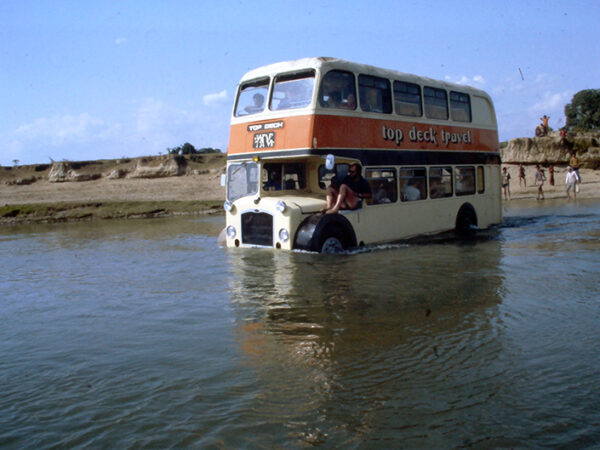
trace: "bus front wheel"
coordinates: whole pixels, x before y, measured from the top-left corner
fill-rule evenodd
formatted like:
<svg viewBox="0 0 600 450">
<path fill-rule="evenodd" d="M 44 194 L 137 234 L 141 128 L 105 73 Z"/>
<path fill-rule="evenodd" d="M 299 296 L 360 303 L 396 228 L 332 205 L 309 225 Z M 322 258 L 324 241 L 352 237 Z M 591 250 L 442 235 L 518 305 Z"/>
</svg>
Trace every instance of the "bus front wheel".
<svg viewBox="0 0 600 450">
<path fill-rule="evenodd" d="M 319 244 L 317 249 L 320 253 L 329 254 L 334 254 L 342 252 L 350 246 L 348 237 L 341 227 L 331 226 L 325 229 L 318 241 Z"/>
</svg>

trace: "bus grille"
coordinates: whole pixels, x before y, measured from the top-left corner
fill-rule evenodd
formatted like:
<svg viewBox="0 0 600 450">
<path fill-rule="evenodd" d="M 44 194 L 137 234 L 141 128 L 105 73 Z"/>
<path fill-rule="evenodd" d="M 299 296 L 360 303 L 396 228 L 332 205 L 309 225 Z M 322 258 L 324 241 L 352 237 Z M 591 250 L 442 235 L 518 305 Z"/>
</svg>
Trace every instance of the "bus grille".
<svg viewBox="0 0 600 450">
<path fill-rule="evenodd" d="M 248 212 L 241 215 L 242 223 L 242 242 L 245 244 L 267 246 L 273 246 L 273 218 L 270 214 L 264 213 L 260 213 Z"/>
</svg>

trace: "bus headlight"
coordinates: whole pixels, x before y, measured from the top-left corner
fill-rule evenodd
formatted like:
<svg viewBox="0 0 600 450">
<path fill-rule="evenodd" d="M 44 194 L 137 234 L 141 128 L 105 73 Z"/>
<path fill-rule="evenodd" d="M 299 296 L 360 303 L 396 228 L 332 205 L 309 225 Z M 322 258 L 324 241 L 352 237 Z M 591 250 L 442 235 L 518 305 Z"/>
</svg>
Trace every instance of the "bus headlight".
<svg viewBox="0 0 600 450">
<path fill-rule="evenodd" d="M 279 236 L 280 241 L 285 243 L 286 242 L 289 240 L 289 233 L 287 229 L 283 228 L 281 229 L 280 229 L 278 234 Z"/>
<path fill-rule="evenodd" d="M 280 200 L 281 201 L 277 201 L 275 208 L 278 212 L 282 213 L 286 211 L 287 206 L 285 202 Z"/>
<path fill-rule="evenodd" d="M 236 234 L 236 230 L 234 226 L 232 225 L 231 225 L 226 228 L 226 233 L 228 237 L 228 238 L 232 239 L 235 238 Z"/>
<path fill-rule="evenodd" d="M 226 200 L 223 205 L 224 209 L 228 212 L 232 212 L 234 208 L 234 206 L 232 202 L 228 200 Z"/>
</svg>

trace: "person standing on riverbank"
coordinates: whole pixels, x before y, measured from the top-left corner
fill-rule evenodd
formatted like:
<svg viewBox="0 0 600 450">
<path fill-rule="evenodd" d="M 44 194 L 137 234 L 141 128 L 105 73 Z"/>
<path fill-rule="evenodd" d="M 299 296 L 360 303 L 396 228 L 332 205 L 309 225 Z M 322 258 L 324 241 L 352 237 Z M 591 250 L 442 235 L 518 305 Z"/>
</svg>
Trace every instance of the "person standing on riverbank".
<svg viewBox="0 0 600 450">
<path fill-rule="evenodd" d="M 508 172 L 506 167 L 505 166 L 502 170 L 502 186 L 504 194 L 504 199 L 506 200 L 510 200 L 510 185 L 509 187 L 511 176 L 509 172 Z"/>
<path fill-rule="evenodd" d="M 536 165 L 535 179 L 535 183 L 538 188 L 537 195 L 537 200 L 544 200 L 543 185 L 545 180 L 545 176 L 542 170 L 539 165 Z"/>
<path fill-rule="evenodd" d="M 566 186 L 566 193 L 569 200 L 571 199 L 570 192 L 572 189 L 573 193 L 573 199 L 576 200 L 576 187 L 579 180 L 577 173 L 573 170 L 570 165 L 567 170 L 565 182 Z"/>
<path fill-rule="evenodd" d="M 569 166 L 573 168 L 573 171 L 577 174 L 578 180 L 577 184 L 581 184 L 581 177 L 579 171 L 580 163 L 577 157 L 575 151 L 569 162 Z"/>
<path fill-rule="evenodd" d="M 523 164 L 520 164 L 519 167 L 519 188 L 521 185 L 521 180 L 523 183 L 523 185 L 526 189 L 527 186 L 526 181 L 525 169 L 523 166 Z"/>
</svg>

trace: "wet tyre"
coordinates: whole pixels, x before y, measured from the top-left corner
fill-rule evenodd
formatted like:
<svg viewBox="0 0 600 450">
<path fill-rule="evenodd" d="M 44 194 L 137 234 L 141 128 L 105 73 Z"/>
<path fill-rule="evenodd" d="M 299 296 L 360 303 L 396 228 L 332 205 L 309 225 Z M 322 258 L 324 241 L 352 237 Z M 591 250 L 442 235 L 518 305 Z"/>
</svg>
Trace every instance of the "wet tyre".
<svg viewBox="0 0 600 450">
<path fill-rule="evenodd" d="M 350 246 L 349 241 L 350 241 L 345 230 L 338 226 L 328 226 L 323 232 L 319 238 L 318 241 L 317 251 L 326 254 L 334 254 L 342 252 Z"/>
<path fill-rule="evenodd" d="M 477 218 L 474 210 L 471 205 L 467 204 L 461 207 L 457 216 L 456 223 L 456 230 L 459 234 L 464 235 L 472 234 L 477 228 Z"/>
</svg>

